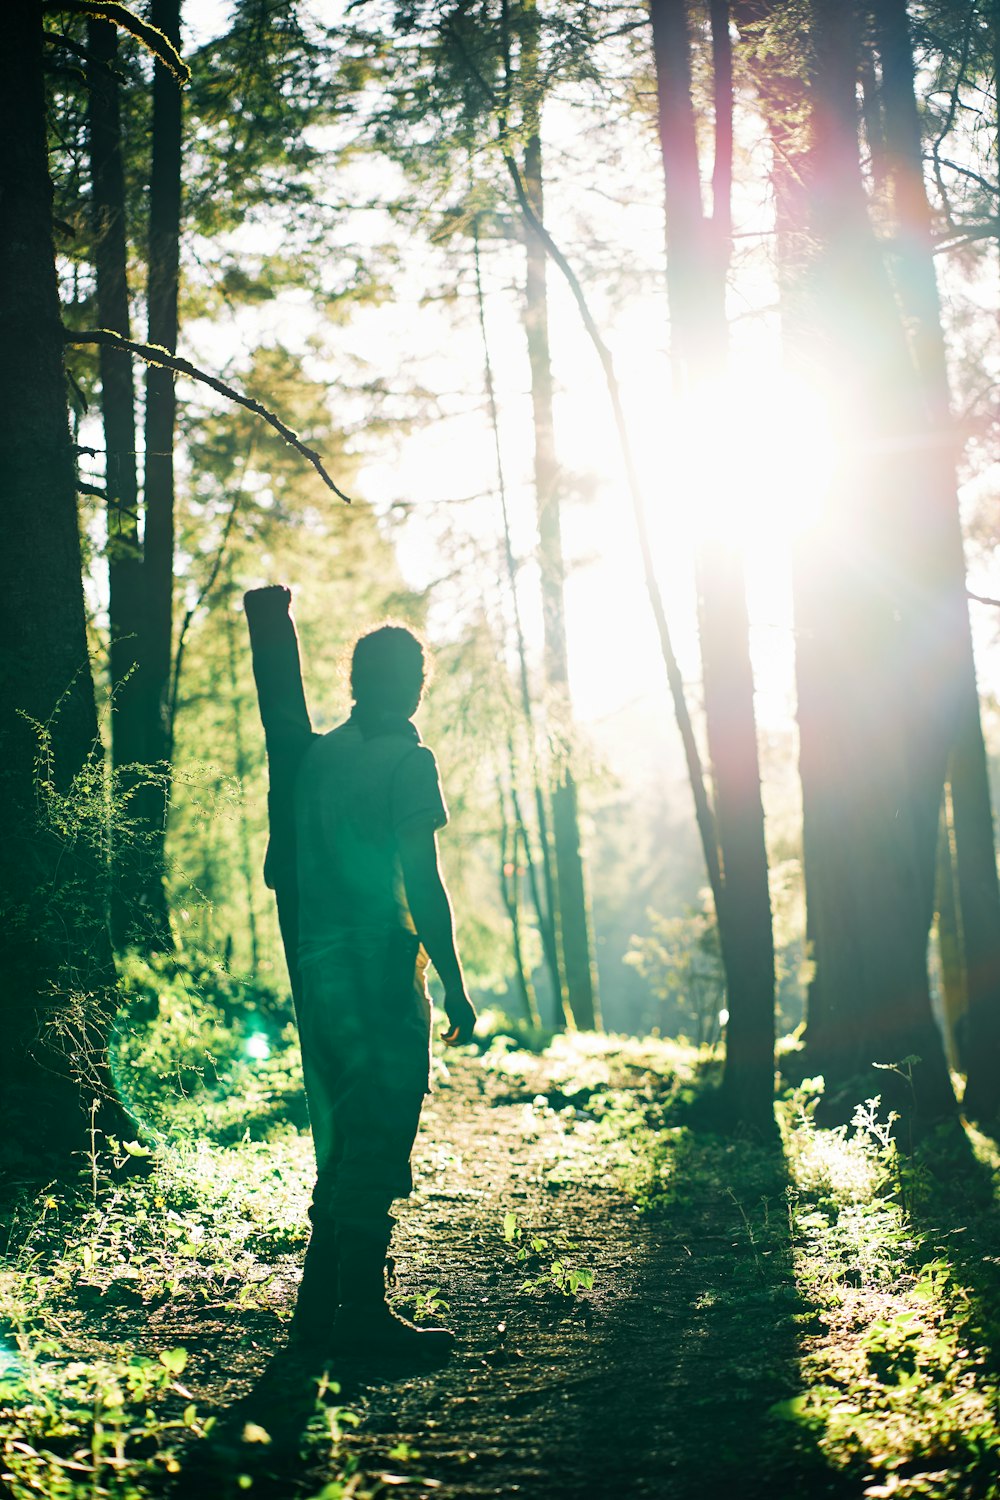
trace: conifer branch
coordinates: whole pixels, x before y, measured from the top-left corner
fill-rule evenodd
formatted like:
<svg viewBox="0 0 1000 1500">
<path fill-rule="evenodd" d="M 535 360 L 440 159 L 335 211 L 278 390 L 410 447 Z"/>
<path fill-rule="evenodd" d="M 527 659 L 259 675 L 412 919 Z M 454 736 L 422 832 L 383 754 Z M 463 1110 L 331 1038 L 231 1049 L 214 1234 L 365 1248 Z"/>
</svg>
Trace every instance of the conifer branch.
<svg viewBox="0 0 1000 1500">
<path fill-rule="evenodd" d="M 111 329 L 92 330 L 64 330 L 64 339 L 69 344 L 104 345 L 130 353 L 151 365 L 165 368 L 205 384 L 229 400 L 243 407 L 264 420 L 291 446 L 308 459 L 329 489 L 348 505 L 352 499 L 337 486 L 326 470 L 319 454 L 305 445 L 299 437 L 274 413 L 262 404 L 158 345 L 140 343 L 126 339 Z"/>
<path fill-rule="evenodd" d="M 159 29 L 146 22 L 118 0 L 43 0 L 42 12 L 69 12 L 82 15 L 89 19 L 107 21 L 128 32 L 161 62 L 182 85 L 190 81 L 190 69 L 167 36 Z"/>
</svg>

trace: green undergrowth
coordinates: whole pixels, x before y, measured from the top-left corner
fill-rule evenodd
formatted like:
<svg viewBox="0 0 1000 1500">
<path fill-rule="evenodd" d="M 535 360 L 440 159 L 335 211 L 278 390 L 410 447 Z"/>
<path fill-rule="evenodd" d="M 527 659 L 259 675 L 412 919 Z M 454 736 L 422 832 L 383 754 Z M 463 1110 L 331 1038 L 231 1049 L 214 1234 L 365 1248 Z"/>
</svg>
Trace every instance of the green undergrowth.
<svg viewBox="0 0 1000 1500">
<path fill-rule="evenodd" d="M 719 1064 L 713 1053 L 657 1038 L 529 1037 L 497 1020 L 480 1040 L 479 1077 L 489 1099 L 516 1110 L 545 1186 L 579 1195 L 598 1180 L 623 1188 L 678 1272 L 677 1284 L 653 1274 L 646 1317 L 664 1319 L 677 1378 L 695 1390 L 681 1437 L 680 1468 L 732 1486 L 749 1462 L 759 1493 L 843 1496 L 1000 1499 L 1000 1224 L 995 1191 L 1000 1159 L 987 1139 L 956 1125 L 904 1154 L 878 1099 L 861 1106 L 850 1128 L 822 1129 L 815 1122 L 819 1083 L 808 1083 L 779 1100 L 780 1144 L 712 1133 L 704 1123 Z M 81 1165 L 79 1183 L 27 1190 L 0 1217 L 6 1257 L 0 1270 L 0 1474 L 16 1500 L 130 1500 L 162 1494 L 224 1493 L 210 1483 L 192 1489 L 189 1470 L 216 1452 L 230 1492 L 254 1491 L 257 1476 L 282 1461 L 270 1422 L 283 1409 L 284 1388 L 259 1393 L 252 1418 L 214 1410 L 199 1394 L 203 1351 L 236 1351 L 245 1337 L 267 1352 L 281 1345 L 305 1235 L 312 1145 L 300 1127 L 301 1085 L 282 1003 L 198 963 L 131 966 L 132 1016 L 115 1065 L 136 1082 L 130 1098 L 141 1136 Z M 608 1274 L 589 1228 L 580 1252 L 557 1217 L 517 1205 L 497 1221 L 492 1254 L 511 1294 L 564 1313 L 581 1306 L 599 1338 L 602 1315 L 628 1290 L 626 1270 Z M 325 1454 L 326 1500 L 368 1493 L 344 1441 L 355 1416 L 328 1379 L 306 1392 L 308 1441 Z M 447 1312 L 450 1290 L 429 1282 L 410 1311 L 428 1322 Z M 405 1472 L 419 1454 L 386 1455 Z M 128 1154 L 145 1171 L 121 1175 Z M 261 1352 L 246 1358 L 255 1379 Z"/>
<path fill-rule="evenodd" d="M 670 1105 L 658 1116 L 624 1093 L 611 1098 L 604 1122 L 627 1152 L 619 1167 L 639 1211 L 662 1217 L 698 1251 L 695 1225 L 724 1225 L 731 1236 L 729 1256 L 705 1260 L 706 1283 L 698 1305 L 718 1315 L 704 1326 L 757 1351 L 756 1380 L 785 1390 L 768 1404 L 753 1442 L 756 1464 L 780 1483 L 799 1472 L 817 1493 L 894 1497 L 1000 1497 L 1000 1220 L 995 1193 L 1000 1162 L 992 1142 L 954 1122 L 907 1155 L 894 1140 L 892 1119 L 876 1097 L 859 1107 L 850 1126 L 821 1130 L 813 1119 L 823 1080 L 813 1080 L 778 1101 L 781 1148 L 669 1124 L 678 1114 Z"/>
<path fill-rule="evenodd" d="M 307 1231 L 306 1209 L 313 1165 L 289 1002 L 194 953 L 150 960 L 131 957 L 122 966 L 123 1003 L 112 1053 L 116 1083 L 138 1126 L 136 1141 L 95 1140 L 75 1182 L 24 1188 L 5 1199 L 0 1228 L 5 1255 L 0 1265 L 0 1477 L 17 1500 L 40 1496 L 71 1500 L 137 1497 L 184 1489 L 187 1458 L 212 1440 L 214 1421 L 185 1384 L 198 1358 L 166 1331 L 177 1326 L 229 1338 L 263 1318 L 272 1342 L 282 1343 L 289 1310 L 286 1282 L 301 1257 Z M 242 1456 L 266 1450 L 269 1435 L 255 1423 L 239 1439 L 230 1477 L 237 1484 Z M 316 1420 L 332 1442 L 330 1411 L 342 1412 L 318 1389 Z"/>
<path fill-rule="evenodd" d="M 249 976 L 233 973 L 215 958 L 194 952 L 150 956 L 127 955 L 120 965 L 121 1005 L 112 1042 L 112 1063 L 117 1089 L 149 1141 L 209 1135 L 217 1144 L 232 1143 L 247 1137 L 260 1140 L 307 1122 L 296 1033 L 290 998 Z"/>
<path fill-rule="evenodd" d="M 280 1268 L 303 1245 L 308 1142 L 289 1133 L 281 1139 L 222 1147 L 208 1140 L 160 1145 L 151 1174 L 118 1182 L 99 1172 L 96 1194 L 86 1173 L 77 1189 L 51 1186 L 38 1197 L 24 1197 L 5 1223 L 8 1253 L 0 1274 L 0 1467 L 15 1497 L 130 1497 L 153 1492 L 181 1467 L 180 1452 L 210 1433 L 212 1424 L 182 1381 L 189 1351 L 153 1331 L 160 1316 L 182 1314 L 186 1325 L 230 1325 L 264 1312 L 274 1325 L 280 1318 Z"/>
</svg>

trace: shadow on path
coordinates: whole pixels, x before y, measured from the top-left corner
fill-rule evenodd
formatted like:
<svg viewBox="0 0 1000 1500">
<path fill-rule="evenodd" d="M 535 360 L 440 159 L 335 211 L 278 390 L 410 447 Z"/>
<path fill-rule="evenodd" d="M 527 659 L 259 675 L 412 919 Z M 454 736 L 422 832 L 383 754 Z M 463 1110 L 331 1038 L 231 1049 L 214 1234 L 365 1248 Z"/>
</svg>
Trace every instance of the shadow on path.
<svg viewBox="0 0 1000 1500">
<path fill-rule="evenodd" d="M 772 1412 L 800 1392 L 799 1351 L 815 1314 L 796 1292 L 786 1197 L 787 1173 L 781 1151 L 676 1130 L 663 1137 L 662 1202 L 643 1216 L 609 1177 L 597 1138 L 572 1115 L 476 1098 L 469 1079 L 457 1080 L 452 1098 L 442 1088 L 421 1178 L 422 1201 L 406 1213 L 399 1237 L 401 1281 L 410 1293 L 442 1286 L 462 1342 L 441 1368 L 409 1372 L 345 1367 L 324 1377 L 284 1352 L 275 1354 L 243 1397 L 219 1408 L 215 1430 L 186 1454 L 176 1493 L 189 1497 L 314 1497 L 353 1460 L 363 1473 L 406 1496 L 458 1500 L 514 1495 L 525 1500 L 593 1500 L 594 1495 L 683 1500 L 727 1494 L 744 1499 L 857 1496 L 861 1487 L 830 1468 L 810 1432 Z M 594 1270 L 593 1292 L 570 1297 L 525 1283 L 525 1270 L 500 1232 L 505 1212 L 548 1235 L 553 1249 L 571 1240 L 573 1263 Z M 338 1405 L 358 1413 L 361 1424 L 338 1435 Z M 576 1150 L 574 1173 L 562 1168 Z"/>
<path fill-rule="evenodd" d="M 672 1135 L 663 1161 L 667 1172 L 663 1204 L 633 1226 L 635 1244 L 631 1277 L 599 1333 L 594 1381 L 574 1405 L 572 1424 L 558 1428 L 552 1467 L 565 1473 L 564 1494 L 581 1497 L 596 1484 L 617 1487 L 618 1494 L 682 1499 L 706 1495 L 835 1497 L 858 1494 L 858 1485 L 830 1467 L 810 1434 L 772 1411 L 800 1391 L 799 1347 L 814 1314 L 795 1287 L 786 1193 L 788 1178 L 781 1148 L 752 1145 L 684 1132 Z"/>
</svg>

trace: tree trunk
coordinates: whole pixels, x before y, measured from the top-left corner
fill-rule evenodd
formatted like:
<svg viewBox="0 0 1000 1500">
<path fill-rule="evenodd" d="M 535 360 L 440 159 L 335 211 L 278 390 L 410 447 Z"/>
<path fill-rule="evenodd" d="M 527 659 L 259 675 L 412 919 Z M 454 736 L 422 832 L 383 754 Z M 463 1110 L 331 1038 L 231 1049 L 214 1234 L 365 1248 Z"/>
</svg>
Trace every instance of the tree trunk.
<svg viewBox="0 0 1000 1500">
<path fill-rule="evenodd" d="M 145 779 L 140 768 L 147 760 L 141 693 L 141 642 L 143 631 L 142 561 L 139 541 L 133 370 L 131 354 L 101 345 L 99 355 L 107 501 L 107 551 L 109 586 L 109 645 L 111 704 L 111 753 L 118 810 L 130 827 L 117 823 L 112 828 L 112 930 L 117 946 L 137 940 L 144 929 L 144 871 L 146 851 L 139 813 Z M 118 84 L 115 68 L 118 51 L 117 28 L 111 21 L 87 20 L 88 123 L 92 189 L 91 207 L 98 324 L 130 338 L 124 175 Z"/>
<path fill-rule="evenodd" d="M 828 0 L 815 4 L 817 51 L 811 122 L 809 230 L 817 248 L 809 286 L 822 379 L 842 399 L 841 464 L 834 478 L 825 549 L 809 542 L 800 549 L 796 578 L 798 669 L 804 796 L 807 781 L 815 832 L 821 836 L 816 961 L 823 966 L 823 1016 L 810 1019 L 809 1044 L 834 1086 L 866 1073 L 871 1064 L 914 1058 L 915 1103 L 930 1118 L 955 1107 L 943 1051 L 930 1006 L 926 962 L 940 806 L 947 758 L 946 725 L 953 705 L 947 679 L 938 669 L 936 642 L 940 597 L 925 574 L 928 515 L 912 364 L 882 259 L 870 224 L 859 162 L 855 92 L 855 39 L 852 11 Z"/>
<path fill-rule="evenodd" d="M 530 226 L 526 226 L 525 324 L 530 368 L 535 449 L 534 463 L 543 612 L 545 673 L 550 709 L 556 720 L 553 738 L 552 827 L 558 902 L 558 923 L 569 1004 L 577 1027 L 592 1029 L 600 1024 L 583 861 L 581 852 L 577 795 L 570 745 L 570 709 L 564 605 L 564 562 L 562 546 L 558 463 L 556 457 L 553 410 L 553 386 L 549 340 L 545 247 Z M 537 97 L 538 81 L 537 42 L 529 25 L 522 40 L 521 70 L 526 138 L 523 173 L 526 192 L 536 214 L 544 223 L 542 155 Z"/>
<path fill-rule="evenodd" d="M 149 854 L 146 897 L 158 941 L 170 942 L 169 914 L 166 895 L 164 847 L 169 803 L 173 732 L 170 707 L 173 611 L 175 389 L 173 372 L 147 365 L 145 384 L 144 558 L 143 571 L 146 611 L 142 669 L 143 705 L 149 760 L 157 765 L 159 777 L 149 788 L 142 809 Z M 178 328 L 179 248 L 181 206 L 182 100 L 179 83 L 158 60 L 154 64 L 152 115 L 152 153 L 149 202 L 148 284 L 147 293 L 148 342 L 176 352 Z M 180 44 L 180 0 L 152 0 L 150 21 L 178 48 Z"/>
<path fill-rule="evenodd" d="M 85 627 L 74 460 L 69 429 L 52 227 L 52 191 L 47 169 L 40 9 L 18 4 L 6 13 L 0 63 L 0 200 L 5 206 L 5 230 L 0 239 L 0 335 L 7 356 L 0 363 L 0 450 L 4 454 L 4 544 L 0 551 L 0 789 L 6 816 L 0 858 L 0 1008 L 4 1042 L 0 1054 L 0 1111 L 7 1154 L 56 1153 L 69 1167 L 85 1147 L 92 1100 L 102 1101 L 102 1128 L 121 1128 L 122 1116 L 112 1100 L 104 1047 L 114 1003 L 114 969 L 106 922 L 107 875 L 105 785 Z"/>
<path fill-rule="evenodd" d="M 549 835 L 545 793 L 540 779 L 537 742 L 526 649 L 517 583 L 517 567 L 513 550 L 500 437 L 499 421 L 486 323 L 479 242 L 478 221 L 473 222 L 473 244 L 478 316 L 483 349 L 485 384 L 494 442 L 498 490 L 501 506 L 505 565 L 510 589 L 518 667 L 518 680 L 522 709 L 531 747 L 531 773 L 545 896 L 543 902 L 526 825 L 522 817 L 517 784 L 517 768 L 512 734 L 508 733 L 508 759 L 511 771 L 511 790 L 516 826 L 522 834 L 530 888 L 551 989 L 557 1025 L 570 1023 L 572 1019 L 562 974 L 555 923 L 557 902 L 551 842 Z"/>
<path fill-rule="evenodd" d="M 711 765 L 722 881 L 717 915 L 729 1007 L 724 1092 L 735 1120 L 773 1130 L 774 1020 L 774 955 L 743 565 L 737 548 L 720 538 L 702 545 L 698 561 L 699 622 L 708 745 Z M 731 84 L 728 43 L 728 6 L 713 4 L 717 149 L 712 220 L 704 215 L 691 83 L 686 0 L 652 0 L 650 8 L 657 82 L 666 207 L 667 277 L 675 383 L 679 391 L 720 388 L 727 355 L 725 296 L 729 230 Z M 728 414 L 718 411 L 720 431 Z"/>
<path fill-rule="evenodd" d="M 500 891 L 511 927 L 512 951 L 517 987 L 526 1021 L 537 1029 L 541 1024 L 535 994 L 525 964 L 521 932 L 519 862 L 524 831 L 519 822 L 515 800 L 513 827 L 507 817 L 507 793 L 499 776 L 497 786 L 500 821 Z M 510 773 L 512 777 L 516 774 L 516 767 L 511 758 Z"/>
<path fill-rule="evenodd" d="M 943 769 L 939 733 L 932 735 L 921 766 L 911 754 L 918 721 L 927 729 L 950 708 L 939 675 L 926 667 L 927 611 L 938 605 L 915 570 L 915 538 L 925 520 L 914 432 L 912 364 L 868 213 L 859 161 L 853 12 L 835 0 L 814 0 L 806 74 L 757 69 L 774 148 L 783 325 L 800 367 L 838 400 L 838 452 L 824 515 L 796 545 L 793 572 L 805 868 L 816 977 L 810 996 L 807 1044 L 811 1070 L 825 1073 L 829 1093 L 849 1106 L 859 1092 L 882 1092 L 901 1111 L 914 1104 L 928 1118 L 947 1113 L 955 1106 L 940 1037 L 931 1011 L 926 959 Z M 769 18 L 771 4 L 741 3 L 737 11 L 743 26 Z M 900 1064 L 911 1057 L 912 1084 L 891 1073 L 872 1073 L 874 1063 Z"/>
<path fill-rule="evenodd" d="M 914 65 L 905 0 L 876 0 L 874 11 L 882 74 L 886 158 L 896 230 L 893 261 L 896 289 L 906 322 L 920 390 L 912 439 L 920 450 L 925 519 L 916 531 L 924 550 L 916 567 L 937 607 L 926 610 L 917 628 L 934 631 L 926 646 L 926 662 L 940 676 L 943 696 L 954 695 L 954 712 L 933 721 L 913 743 L 934 756 L 928 772 L 937 782 L 940 758 L 952 747 L 951 772 L 959 900 L 968 979 L 966 1030 L 970 1072 L 965 1101 L 967 1111 L 986 1119 L 1000 1113 L 1000 887 L 997 876 L 993 821 L 966 593 L 966 575 L 955 471 L 955 443 L 940 302 L 934 264 L 931 214 L 924 183 L 920 125 L 914 89 Z"/>
</svg>

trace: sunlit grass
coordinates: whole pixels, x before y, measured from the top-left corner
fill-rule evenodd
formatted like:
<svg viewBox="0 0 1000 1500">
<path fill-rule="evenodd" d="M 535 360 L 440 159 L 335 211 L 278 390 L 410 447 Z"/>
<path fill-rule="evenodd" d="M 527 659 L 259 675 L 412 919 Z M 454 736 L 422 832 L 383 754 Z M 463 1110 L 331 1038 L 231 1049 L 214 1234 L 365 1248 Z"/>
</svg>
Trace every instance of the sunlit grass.
<svg viewBox="0 0 1000 1500">
<path fill-rule="evenodd" d="M 617 1183 L 644 1213 L 663 1216 L 702 1258 L 692 1314 L 720 1360 L 735 1360 L 752 1389 L 786 1391 L 761 1417 L 758 1461 L 783 1476 L 823 1466 L 865 1496 L 1000 1497 L 998 1214 L 994 1192 L 1000 1156 L 988 1138 L 954 1129 L 908 1158 L 898 1150 L 886 1112 L 875 1099 L 858 1111 L 852 1128 L 822 1129 L 815 1125 L 816 1084 L 808 1083 L 779 1102 L 782 1150 L 696 1128 L 698 1092 L 715 1067 L 711 1054 L 658 1038 L 559 1036 L 540 1052 L 526 1047 L 497 1020 L 479 1062 L 488 1091 L 520 1114 L 518 1128 L 536 1151 L 539 1181 L 578 1192 L 597 1181 Z M 281 1338 L 304 1240 L 312 1161 L 309 1134 L 276 1121 L 266 1098 L 233 1139 L 229 1106 L 208 1075 L 201 1093 L 176 1090 L 173 1128 L 166 1094 L 151 1175 L 116 1181 L 102 1171 L 94 1199 L 87 1171 L 76 1193 L 46 1191 L 23 1203 L 5 1227 L 12 1250 L 0 1281 L 0 1457 L 15 1499 L 144 1496 L 184 1464 L 210 1432 L 209 1417 L 188 1388 L 185 1351 L 154 1332 L 149 1316 L 168 1309 L 182 1321 L 264 1317 Z M 526 1296 L 564 1301 L 616 1292 L 544 1217 L 523 1221 L 520 1205 L 499 1217 L 486 1253 Z M 456 1148 L 429 1136 L 421 1142 L 421 1183 L 433 1179 L 439 1154 Z M 761 1316 L 783 1333 L 780 1370 L 759 1338 Z M 720 1243 L 704 1252 L 696 1237 L 707 1226 Z M 335 1414 L 337 1446 L 351 1422 Z M 441 1288 L 423 1292 L 430 1317 Z M 330 1403 L 324 1396 L 318 1421 L 329 1423 Z M 107 1315 L 125 1319 L 127 1339 Z M 215 1116 L 223 1144 L 206 1128 Z"/>
</svg>

